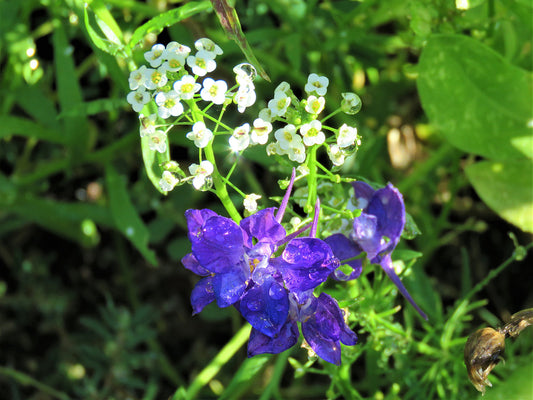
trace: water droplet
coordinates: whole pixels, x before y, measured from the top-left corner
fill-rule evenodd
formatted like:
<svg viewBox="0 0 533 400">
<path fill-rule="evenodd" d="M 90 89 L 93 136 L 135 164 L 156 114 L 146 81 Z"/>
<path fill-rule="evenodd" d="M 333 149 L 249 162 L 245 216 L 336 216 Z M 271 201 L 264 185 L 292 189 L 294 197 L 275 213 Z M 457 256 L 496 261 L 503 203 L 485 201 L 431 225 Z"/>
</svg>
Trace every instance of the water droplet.
<svg viewBox="0 0 533 400">
<path fill-rule="evenodd" d="M 269 296 L 273 299 L 278 300 L 282 298 L 284 293 L 284 289 L 280 286 L 276 284 L 273 284 L 269 289 Z"/>
<path fill-rule="evenodd" d="M 248 309 L 252 311 L 256 311 L 260 310 L 261 306 L 261 302 L 257 300 L 252 300 L 248 302 L 247 303 L 246 305 Z"/>
</svg>

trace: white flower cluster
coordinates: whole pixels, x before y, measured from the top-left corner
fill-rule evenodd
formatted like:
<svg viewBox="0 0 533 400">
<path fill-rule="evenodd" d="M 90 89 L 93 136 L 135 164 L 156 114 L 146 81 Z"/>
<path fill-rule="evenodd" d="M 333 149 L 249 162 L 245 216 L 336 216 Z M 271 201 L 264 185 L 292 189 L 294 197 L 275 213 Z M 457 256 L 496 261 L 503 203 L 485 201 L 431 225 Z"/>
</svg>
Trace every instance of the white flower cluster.
<svg viewBox="0 0 533 400">
<path fill-rule="evenodd" d="M 307 155 L 306 148 L 316 145 L 324 145 L 332 162 L 335 166 L 340 166 L 345 162 L 345 157 L 353 152 L 360 144 L 360 138 L 357 132 L 357 128 L 344 124 L 338 129 L 324 127 L 318 116 L 325 108 L 325 97 L 329 83 L 329 78 L 312 73 L 309 77 L 304 89 L 307 94 L 307 99 L 301 101 L 295 97 L 288 83 L 283 81 L 275 90 L 274 97 L 268 103 L 268 107 L 260 111 L 259 116 L 263 121 L 271 123 L 278 121 L 282 122 L 286 125 L 274 131 L 275 141 L 268 144 L 267 149 L 267 155 L 285 155 L 293 162 L 304 163 Z M 360 104 L 360 98 L 353 93 L 344 93 L 341 110 L 348 114 L 355 114 L 359 109 L 353 112 Z M 327 138 L 325 132 L 330 131 L 335 132 L 335 137 Z"/>
<path fill-rule="evenodd" d="M 205 148 L 214 137 L 214 132 L 207 128 L 204 122 L 190 117 L 187 106 L 188 102 L 201 100 L 218 105 L 225 104 L 227 100 L 234 101 L 241 113 L 255 103 L 256 97 L 253 81 L 256 74 L 255 69 L 249 64 L 239 64 L 234 69 L 237 84 L 235 93 L 229 92 L 227 83 L 223 80 L 217 80 L 205 76 L 216 69 L 216 56 L 223 54 L 222 49 L 209 39 L 203 38 L 195 41 L 196 54 L 191 54 L 191 48 L 176 42 L 171 42 L 166 45 L 156 44 L 143 55 L 149 66 L 144 65 L 129 74 L 129 86 L 131 91 L 126 97 L 135 112 L 140 113 L 140 136 L 147 138 L 149 149 L 163 153 L 167 151 L 167 133 L 178 120 L 185 120 L 192 125 L 192 130 L 185 135 L 200 149 Z M 253 129 L 243 126 L 236 129 L 230 140 L 231 147 L 237 151 L 245 148 L 251 143 L 265 144 L 268 137 L 268 125 L 256 119 Z M 192 164 L 189 169 L 193 187 L 204 190 L 209 187 L 213 166 L 209 161 L 203 160 L 200 165 Z M 181 182 L 174 171 L 164 171 L 160 184 L 163 190 L 168 191 Z M 163 121 L 175 116 L 177 121 L 170 123 Z M 200 77 L 204 77 L 201 83 L 197 82 Z"/>
</svg>

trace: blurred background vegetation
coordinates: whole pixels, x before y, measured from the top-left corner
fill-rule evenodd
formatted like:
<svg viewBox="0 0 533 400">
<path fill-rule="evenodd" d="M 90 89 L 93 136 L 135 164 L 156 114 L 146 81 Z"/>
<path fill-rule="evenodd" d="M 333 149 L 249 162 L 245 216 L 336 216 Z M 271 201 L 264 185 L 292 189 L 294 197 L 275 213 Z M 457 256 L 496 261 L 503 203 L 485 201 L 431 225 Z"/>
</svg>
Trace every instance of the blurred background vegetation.
<svg viewBox="0 0 533 400">
<path fill-rule="evenodd" d="M 482 325 L 498 326 L 517 310 L 533 306 L 531 242 L 530 213 L 521 219 L 501 212 L 502 201 L 491 202 L 468 169 L 481 160 L 499 160 L 497 155 L 474 151 L 449 136 L 450 131 L 464 125 L 459 115 L 476 93 L 476 88 L 435 72 L 439 64 L 450 70 L 440 55 L 439 34 L 458 41 L 457 59 L 480 69 L 494 67 L 494 81 L 481 81 L 489 90 L 501 74 L 516 83 L 524 79 L 526 95 L 531 95 L 532 46 L 532 5 L 526 0 L 321 1 L 285 0 L 236 0 L 234 4 L 250 46 L 273 82 L 256 81 L 258 104 L 246 115 L 227 115 L 236 125 L 249 120 L 272 97 L 274 87 L 283 80 L 302 88 L 311 72 L 329 76 L 328 108 L 335 109 L 341 92 L 354 91 L 362 97 L 363 109 L 356 117 L 338 116 L 338 124 L 356 122 L 364 141 L 356 158 L 346 165 L 341 173 L 383 184 L 390 180 L 403 192 L 407 209 L 423 234 L 403 243 L 396 255 L 409 291 L 429 316 L 429 322 L 420 321 L 378 269 L 369 269 L 352 285 L 327 287 L 350 308 L 350 320 L 361 341 L 354 349 L 346 349 L 341 368 L 309 360 L 304 350 L 247 360 L 244 347 L 226 361 L 214 379 L 198 382 L 201 372 L 244 324 L 234 310 L 209 308 L 192 318 L 188 297 L 197 279 L 182 267 L 179 259 L 189 251 L 183 214 L 186 209 L 209 207 L 223 213 L 213 197 L 182 185 L 164 198 L 151 184 L 142 164 L 137 117 L 126 102 L 128 71 L 143 62 L 142 54 L 155 43 L 175 41 L 191 46 L 198 37 L 210 37 L 226 51 L 218 62 L 217 75 L 229 79 L 233 66 L 246 60 L 237 45 L 227 38 L 209 2 L 119 0 L 84 2 L 80 0 L 0 1 L 0 399 L 81 399 L 268 398 L 469 399 L 478 396 L 468 382 L 461 355 L 467 335 Z M 527 330 L 507 348 L 506 364 L 497 366 L 486 398 L 531 399 L 532 333 Z M 266 196 L 281 194 L 276 180 L 286 177 L 288 168 L 251 149 L 235 184 Z M 506 110 L 515 99 L 531 115 L 512 86 L 485 96 L 495 109 L 480 107 L 479 124 L 468 129 L 489 132 L 483 120 L 498 128 L 511 118 Z M 137 28 L 152 18 L 179 7 L 191 7 L 186 19 L 143 35 L 138 45 L 126 48 Z M 533 185 L 528 152 L 525 170 L 521 165 L 502 177 L 512 190 L 507 195 L 529 201 Z M 172 158 L 188 166 L 190 147 L 183 135 L 172 134 Z M 431 42 L 434 57 L 419 58 Z M 441 115 L 456 125 L 445 127 Z M 479 63 L 487 53 L 495 60 Z"/>
</svg>

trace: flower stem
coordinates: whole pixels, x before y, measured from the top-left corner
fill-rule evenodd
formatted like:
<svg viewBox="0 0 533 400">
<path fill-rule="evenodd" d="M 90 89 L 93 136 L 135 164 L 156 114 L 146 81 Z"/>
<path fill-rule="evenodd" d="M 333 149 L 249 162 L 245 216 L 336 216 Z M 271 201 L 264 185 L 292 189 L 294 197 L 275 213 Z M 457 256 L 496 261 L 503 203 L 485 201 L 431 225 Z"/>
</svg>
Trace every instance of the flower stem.
<svg viewBox="0 0 533 400">
<path fill-rule="evenodd" d="M 307 166 L 309 170 L 309 174 L 307 175 L 308 191 L 308 197 L 304 210 L 308 215 L 313 211 L 316 198 L 317 194 L 317 182 L 316 184 L 317 176 L 317 162 L 316 157 L 318 145 L 313 145 L 310 149 L 308 156 Z"/>
</svg>

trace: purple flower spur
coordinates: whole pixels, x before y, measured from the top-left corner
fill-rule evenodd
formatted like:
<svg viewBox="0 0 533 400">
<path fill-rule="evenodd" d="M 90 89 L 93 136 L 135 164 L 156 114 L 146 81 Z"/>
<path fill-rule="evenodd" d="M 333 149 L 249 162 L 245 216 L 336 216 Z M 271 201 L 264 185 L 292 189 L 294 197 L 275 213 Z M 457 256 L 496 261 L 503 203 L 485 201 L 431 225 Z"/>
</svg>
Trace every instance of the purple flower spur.
<svg viewBox="0 0 533 400">
<path fill-rule="evenodd" d="M 362 209 L 361 215 L 353 220 L 353 229 L 348 238 L 340 233 L 332 235 L 325 239 L 337 257 L 342 260 L 358 256 L 361 252 L 365 252 L 369 261 L 374 264 L 379 264 L 387 275 L 398 288 L 401 293 L 413 306 L 426 321 L 427 316 L 414 301 L 394 270 L 392 265 L 391 254 L 398 243 L 405 224 L 405 208 L 403 198 L 400 192 L 390 183 L 382 189 L 375 190 L 366 183 L 358 181 L 353 183 L 358 208 Z M 361 260 L 352 260 L 347 263 L 354 269 L 348 277 L 339 271 L 335 271 L 333 276 L 340 280 L 355 279 L 361 272 Z"/>
</svg>

